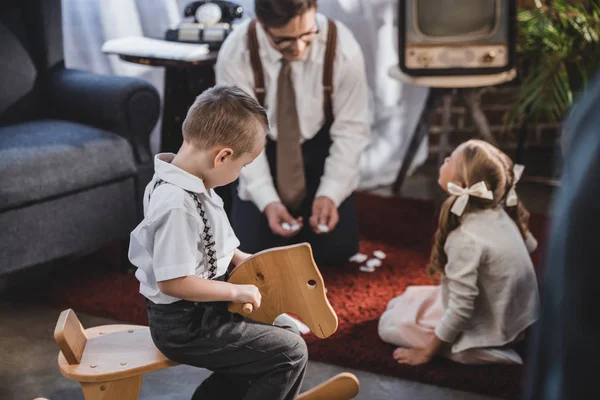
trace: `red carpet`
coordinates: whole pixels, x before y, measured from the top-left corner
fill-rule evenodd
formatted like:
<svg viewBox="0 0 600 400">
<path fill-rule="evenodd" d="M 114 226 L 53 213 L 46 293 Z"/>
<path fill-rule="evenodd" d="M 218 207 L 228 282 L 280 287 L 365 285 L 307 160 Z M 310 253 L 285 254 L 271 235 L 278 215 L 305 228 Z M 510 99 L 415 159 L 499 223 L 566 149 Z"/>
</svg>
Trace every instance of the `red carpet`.
<svg viewBox="0 0 600 400">
<path fill-rule="evenodd" d="M 358 198 L 358 211 L 361 236 L 361 252 L 370 255 L 378 248 L 387 254 L 384 264 L 373 273 L 359 273 L 357 264 L 348 264 L 343 267 L 322 269 L 328 291 L 328 296 L 339 318 L 339 329 L 333 336 L 322 341 L 312 336 L 306 337 L 311 359 L 416 381 L 505 398 L 518 398 L 521 389 L 523 368 L 514 366 L 466 366 L 440 359 L 422 367 L 400 366 L 391 357 L 393 346 L 382 343 L 377 334 L 377 322 L 388 301 L 401 293 L 410 285 L 431 284 L 425 269 L 436 222 L 432 203 L 395 198 L 391 199 L 362 194 Z M 45 289 L 26 290 L 30 299 L 31 293 L 38 293 L 35 299 L 59 308 L 72 308 L 76 311 L 138 324 L 147 324 L 147 319 L 135 277 L 122 273 L 122 267 L 110 263 L 109 258 L 115 259 L 108 250 L 103 252 L 104 257 L 96 255 L 78 262 L 76 266 L 59 270 L 50 283 L 44 282 Z M 542 245 L 545 240 L 547 219 L 534 215 L 531 221 L 532 231 Z M 537 266 L 542 252 L 538 250 L 534 256 Z"/>
</svg>

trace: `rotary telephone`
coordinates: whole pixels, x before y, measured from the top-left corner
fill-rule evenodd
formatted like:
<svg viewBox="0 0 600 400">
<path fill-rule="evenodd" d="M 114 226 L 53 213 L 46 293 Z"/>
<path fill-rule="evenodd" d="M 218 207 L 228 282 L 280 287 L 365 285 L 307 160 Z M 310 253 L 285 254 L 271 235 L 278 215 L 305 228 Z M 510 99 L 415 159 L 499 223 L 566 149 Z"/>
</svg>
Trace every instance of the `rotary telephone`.
<svg viewBox="0 0 600 400">
<path fill-rule="evenodd" d="M 195 1 L 187 5 L 184 10 L 184 20 L 174 29 L 169 29 L 166 34 L 166 40 L 171 41 L 203 44 L 207 44 L 211 50 L 215 50 L 219 49 L 225 39 L 233 29 L 235 23 L 243 17 L 243 8 L 234 2 L 222 0 L 203 0 L 201 1 Z"/>
</svg>

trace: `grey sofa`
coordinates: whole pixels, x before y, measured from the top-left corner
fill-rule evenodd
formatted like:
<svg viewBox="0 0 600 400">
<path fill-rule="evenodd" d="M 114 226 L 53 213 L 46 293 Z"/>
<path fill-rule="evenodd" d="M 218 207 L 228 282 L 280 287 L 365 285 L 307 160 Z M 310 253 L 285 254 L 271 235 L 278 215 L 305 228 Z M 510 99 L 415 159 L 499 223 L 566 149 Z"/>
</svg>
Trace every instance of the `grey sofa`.
<svg viewBox="0 0 600 400">
<path fill-rule="evenodd" d="M 126 238 L 141 216 L 141 193 L 152 175 L 152 157 L 149 145 L 149 136 L 158 118 L 160 103 L 157 91 L 145 81 L 133 78 L 102 76 L 64 68 L 60 0 L 1 0 L 0 5 L 0 275 L 75 254 L 85 254 L 113 241 Z"/>
</svg>

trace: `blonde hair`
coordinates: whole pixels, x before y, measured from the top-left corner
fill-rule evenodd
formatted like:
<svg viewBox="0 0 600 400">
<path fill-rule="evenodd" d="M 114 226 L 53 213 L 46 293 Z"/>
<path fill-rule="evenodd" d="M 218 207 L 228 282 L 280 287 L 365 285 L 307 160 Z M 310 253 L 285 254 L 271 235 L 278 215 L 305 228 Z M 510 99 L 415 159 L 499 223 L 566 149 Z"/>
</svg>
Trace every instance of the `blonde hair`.
<svg viewBox="0 0 600 400">
<path fill-rule="evenodd" d="M 456 175 L 452 180 L 460 183 L 462 187 L 469 187 L 481 181 L 485 182 L 487 188 L 493 192 L 494 196 L 493 200 L 484 199 L 476 197 L 470 197 L 463 215 L 478 210 L 491 209 L 505 206 L 506 197 L 515 180 L 512 160 L 504 153 L 489 143 L 478 140 L 471 140 L 460 145 L 457 149 L 458 153 Z M 460 218 L 449 211 L 458 197 L 451 195 L 442 205 L 439 218 L 438 228 L 435 234 L 428 267 L 429 274 L 433 277 L 444 272 L 444 268 L 447 262 L 447 257 L 444 248 L 448 235 L 460 225 Z M 524 239 L 528 229 L 528 223 L 529 213 L 519 200 L 517 207 L 506 208 L 507 213 L 516 223 Z"/>
<path fill-rule="evenodd" d="M 221 84 L 207 90 L 198 96 L 188 111 L 182 127 L 183 135 L 185 139 L 201 149 L 210 149 L 216 146 L 228 146 L 234 151 L 234 158 L 253 150 L 256 142 L 256 135 L 266 133 L 269 127 L 266 111 L 257 101 L 237 86 Z"/>
</svg>

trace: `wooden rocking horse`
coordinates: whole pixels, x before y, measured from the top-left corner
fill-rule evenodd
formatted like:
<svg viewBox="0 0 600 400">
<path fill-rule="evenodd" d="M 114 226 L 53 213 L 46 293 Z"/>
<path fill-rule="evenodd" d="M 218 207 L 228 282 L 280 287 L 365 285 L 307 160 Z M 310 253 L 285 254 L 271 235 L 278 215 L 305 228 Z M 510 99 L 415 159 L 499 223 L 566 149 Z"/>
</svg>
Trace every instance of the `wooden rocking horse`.
<svg viewBox="0 0 600 400">
<path fill-rule="evenodd" d="M 81 384 L 86 400 L 107 400 L 111 399 L 134 400 L 139 396 L 143 374 L 179 365 L 169 360 L 154 346 L 148 327 L 135 325 L 109 325 L 84 329 L 73 311 L 69 309 L 62 312 L 57 323 L 54 336 L 60 350 L 58 358 L 59 369 L 64 376 Z M 241 313 L 256 321 L 272 324 L 276 317 L 284 313 L 291 313 L 299 317 L 318 338 L 326 338 L 336 331 L 338 324 L 337 316 L 326 298 L 323 279 L 313 260 L 311 246 L 305 243 L 297 245 L 266 250 L 250 257 L 232 271 L 229 282 L 239 284 L 255 284 L 262 294 L 262 303 L 260 308 L 254 310 L 251 304 L 230 304 L 229 311 Z M 359 381 L 352 373 L 342 373 L 299 395 L 298 400 L 350 400 L 359 393 Z"/>
</svg>

